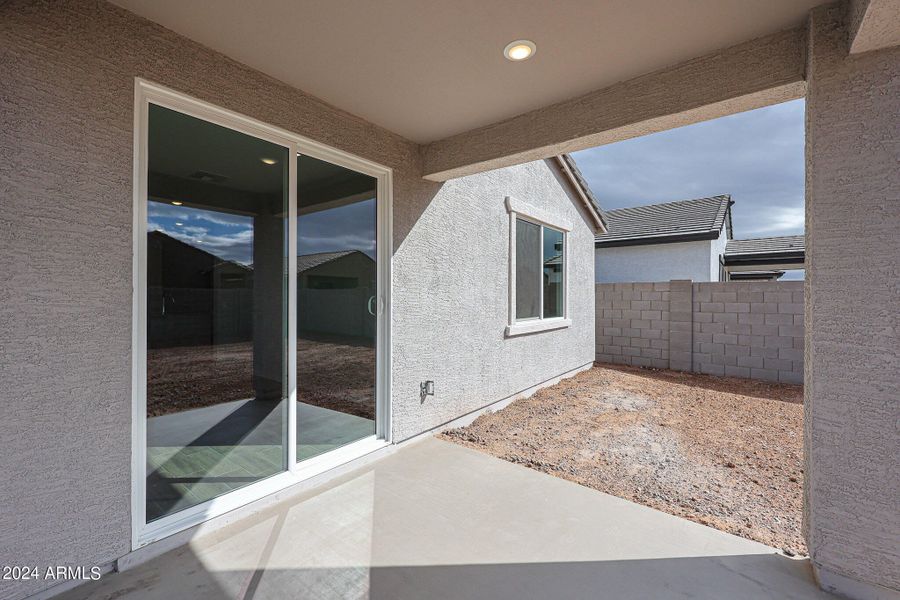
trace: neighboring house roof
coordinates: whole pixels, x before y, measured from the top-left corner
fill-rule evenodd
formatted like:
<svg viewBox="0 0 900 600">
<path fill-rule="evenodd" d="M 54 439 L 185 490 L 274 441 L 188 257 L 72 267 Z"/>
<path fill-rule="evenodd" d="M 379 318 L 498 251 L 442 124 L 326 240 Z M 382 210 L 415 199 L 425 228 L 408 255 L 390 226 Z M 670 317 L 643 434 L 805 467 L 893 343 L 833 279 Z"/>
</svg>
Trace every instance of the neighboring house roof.
<svg viewBox="0 0 900 600">
<path fill-rule="evenodd" d="M 730 273 L 728 278 L 732 281 L 770 281 L 777 280 L 784 275 L 785 271 L 779 270 L 770 270 L 766 271 L 741 271 Z"/>
<path fill-rule="evenodd" d="M 210 269 L 216 269 L 225 266 L 233 266 L 245 270 L 252 270 L 252 266 L 245 265 L 236 261 L 225 259 L 204 249 L 197 247 L 160 230 L 154 229 L 148 233 L 148 239 L 164 241 L 189 252 L 208 258 L 211 262 Z"/>
<path fill-rule="evenodd" d="M 563 154 L 556 157 L 563 174 L 567 177 L 586 208 L 595 221 L 596 229 L 603 232 L 608 231 L 608 224 L 604 213 L 601 208 L 599 203 L 584 178 L 574 159 L 568 154 Z"/>
<path fill-rule="evenodd" d="M 805 251 L 805 235 L 798 235 L 796 236 L 788 236 L 733 240 L 727 241 L 725 256 L 750 255 L 769 254 L 800 253 Z"/>
<path fill-rule="evenodd" d="M 597 235 L 595 239 L 597 247 L 637 245 L 718 239 L 724 226 L 727 231 L 727 237 L 731 238 L 731 213 L 730 208 L 733 203 L 729 194 L 718 196 L 612 210 L 605 212 L 609 232 Z"/>
<path fill-rule="evenodd" d="M 247 265 L 231 260 L 222 259 L 213 264 L 212 269 L 220 269 L 226 267 L 234 267 L 240 270 L 248 271 L 253 271 L 252 265 Z"/>
<path fill-rule="evenodd" d="M 297 256 L 297 272 L 300 273 L 334 260 L 356 253 L 371 259 L 367 254 L 357 250 L 349 250 L 345 251 L 316 253 Z"/>
<path fill-rule="evenodd" d="M 723 260 L 726 266 L 742 264 L 792 264 L 803 263 L 805 259 L 805 235 L 800 235 L 737 240 L 729 240 L 726 245 Z"/>
</svg>

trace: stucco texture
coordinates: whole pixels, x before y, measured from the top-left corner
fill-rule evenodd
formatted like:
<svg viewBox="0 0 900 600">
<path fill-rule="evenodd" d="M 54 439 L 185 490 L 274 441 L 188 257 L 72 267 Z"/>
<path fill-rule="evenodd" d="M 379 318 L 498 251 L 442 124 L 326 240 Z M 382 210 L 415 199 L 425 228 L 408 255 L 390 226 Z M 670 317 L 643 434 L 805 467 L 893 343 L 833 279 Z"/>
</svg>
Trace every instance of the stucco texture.
<svg viewBox="0 0 900 600">
<path fill-rule="evenodd" d="M 396 253 L 395 264 L 409 265 L 394 272 L 394 396 L 396 406 L 393 417 L 395 437 L 402 439 L 594 361 L 593 231 L 588 227 L 551 162 L 539 161 L 449 181 L 437 194 Z M 571 328 L 505 338 L 508 313 L 509 219 L 504 202 L 507 195 L 575 224 L 568 238 L 570 263 L 568 267 Z M 420 381 L 435 380 L 435 394 L 418 407 L 406 399 L 418 395 Z"/>
<path fill-rule="evenodd" d="M 900 47 L 848 57 L 844 7 L 838 5 L 817 9 L 811 15 L 808 60 L 809 91 L 806 106 L 806 202 L 807 244 L 805 417 L 807 460 L 807 538 L 813 563 L 822 569 L 900 592 L 900 337 L 900 289 L 898 283 L 900 252 L 900 172 L 898 165 L 900 130 Z"/>
<path fill-rule="evenodd" d="M 507 224 L 502 198 L 509 193 L 561 211 L 576 211 L 549 164 L 541 162 L 442 185 L 422 180 L 418 146 L 110 4 L 87 0 L 67 2 L 0 2 L 0 232 L 0 332 L 0 473 L 0 564 L 92 566 L 109 562 L 130 551 L 132 167 L 134 77 L 141 77 L 386 165 L 394 170 L 393 271 L 394 435 L 399 440 L 593 360 L 592 235 L 580 219 L 572 240 L 578 259 L 573 266 L 573 328 L 505 340 Z M 49 582 L 2 582 L 0 598 L 17 598 L 37 591 Z M 435 379 L 437 395 L 420 404 L 419 381 Z"/>
</svg>

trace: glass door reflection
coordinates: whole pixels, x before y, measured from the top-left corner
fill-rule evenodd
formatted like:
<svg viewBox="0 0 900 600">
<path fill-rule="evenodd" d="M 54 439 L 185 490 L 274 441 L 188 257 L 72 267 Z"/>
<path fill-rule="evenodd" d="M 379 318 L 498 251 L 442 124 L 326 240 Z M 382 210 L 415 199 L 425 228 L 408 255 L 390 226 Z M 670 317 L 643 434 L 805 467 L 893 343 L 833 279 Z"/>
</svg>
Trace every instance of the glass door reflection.
<svg viewBox="0 0 900 600">
<path fill-rule="evenodd" d="M 288 203 L 288 149 L 151 103 L 148 124 L 147 338 L 146 517 L 148 523 L 284 471 L 287 466 L 287 398 L 286 239 Z"/>
<path fill-rule="evenodd" d="M 376 375 L 377 297 L 376 223 L 377 191 L 375 178 L 301 154 L 298 159 L 297 279 L 297 460 L 302 461 L 375 434 L 376 414 L 375 389 Z"/>
</svg>

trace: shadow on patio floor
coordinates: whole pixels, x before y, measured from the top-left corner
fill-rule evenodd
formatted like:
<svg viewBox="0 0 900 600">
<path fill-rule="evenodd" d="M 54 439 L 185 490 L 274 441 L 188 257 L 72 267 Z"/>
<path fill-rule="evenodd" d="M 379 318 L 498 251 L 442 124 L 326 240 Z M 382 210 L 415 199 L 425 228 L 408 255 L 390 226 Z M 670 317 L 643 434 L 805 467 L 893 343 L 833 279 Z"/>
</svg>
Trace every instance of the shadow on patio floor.
<svg viewBox="0 0 900 600">
<path fill-rule="evenodd" d="M 807 563 L 782 557 L 767 546 L 736 537 L 440 440 L 428 439 L 346 475 L 315 491 L 304 493 L 122 573 L 109 575 L 71 591 L 62 598 L 153 600 L 234 598 L 239 600 L 310 599 L 534 599 L 755 598 L 814 599 L 830 597 L 815 587 Z"/>
</svg>

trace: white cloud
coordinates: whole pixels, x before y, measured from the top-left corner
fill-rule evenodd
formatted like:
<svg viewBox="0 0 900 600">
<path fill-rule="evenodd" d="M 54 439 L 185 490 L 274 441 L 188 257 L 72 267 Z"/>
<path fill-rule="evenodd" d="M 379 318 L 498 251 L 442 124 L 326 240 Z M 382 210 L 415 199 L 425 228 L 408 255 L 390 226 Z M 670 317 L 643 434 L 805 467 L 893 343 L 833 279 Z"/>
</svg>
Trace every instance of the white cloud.
<svg viewBox="0 0 900 600">
<path fill-rule="evenodd" d="M 219 213 L 208 211 L 197 211 L 192 216 L 195 220 L 200 220 L 228 227 L 246 227 L 252 223 L 252 217 L 241 215 L 235 215 L 224 213 Z"/>
<path fill-rule="evenodd" d="M 795 234 L 804 231 L 805 215 L 803 206 L 777 207 L 756 211 L 757 226 L 745 232 L 747 237 L 773 236 Z"/>
<path fill-rule="evenodd" d="M 206 228 L 203 227 L 189 226 L 179 228 L 179 232 L 180 231 L 188 235 L 196 237 L 198 236 L 202 236 L 208 233 L 210 231 Z"/>
<path fill-rule="evenodd" d="M 245 229 L 233 234 L 217 235 L 211 235 L 203 234 L 199 236 L 203 243 L 214 248 L 231 248 L 237 246 L 248 246 L 252 245 L 254 234 L 253 229 Z"/>
<path fill-rule="evenodd" d="M 149 217 L 170 218 L 182 221 L 199 220 L 227 227 L 246 227 L 252 225 L 252 217 L 209 210 L 173 205 L 165 202 L 151 201 L 148 208 Z"/>
<path fill-rule="evenodd" d="M 233 234 L 219 235 L 209 235 L 206 229 L 194 227 L 181 227 L 174 229 L 169 229 L 157 222 L 150 222 L 150 231 L 157 231 L 213 254 L 225 260 L 232 260 L 245 264 L 252 263 L 253 230 L 249 228 Z"/>
</svg>

